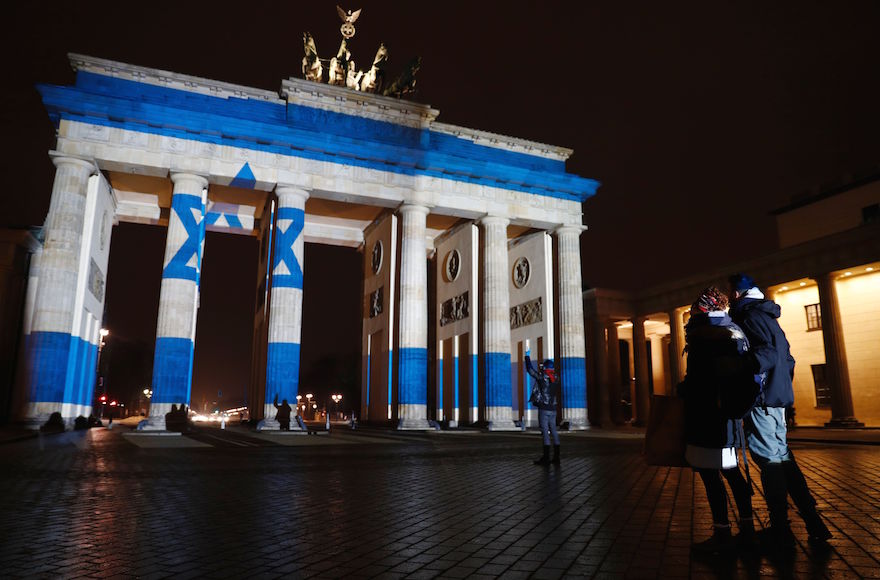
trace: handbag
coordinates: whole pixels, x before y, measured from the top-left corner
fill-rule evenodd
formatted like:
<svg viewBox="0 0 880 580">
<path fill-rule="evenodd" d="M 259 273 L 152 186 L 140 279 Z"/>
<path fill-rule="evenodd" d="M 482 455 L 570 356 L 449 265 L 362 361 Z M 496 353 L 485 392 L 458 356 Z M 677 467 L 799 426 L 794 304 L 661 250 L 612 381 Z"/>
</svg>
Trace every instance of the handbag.
<svg viewBox="0 0 880 580">
<path fill-rule="evenodd" d="M 683 467 L 688 465 L 685 459 L 685 415 L 684 400 L 676 396 L 653 395 L 645 438 L 644 456 L 647 464 L 654 466 Z"/>
</svg>

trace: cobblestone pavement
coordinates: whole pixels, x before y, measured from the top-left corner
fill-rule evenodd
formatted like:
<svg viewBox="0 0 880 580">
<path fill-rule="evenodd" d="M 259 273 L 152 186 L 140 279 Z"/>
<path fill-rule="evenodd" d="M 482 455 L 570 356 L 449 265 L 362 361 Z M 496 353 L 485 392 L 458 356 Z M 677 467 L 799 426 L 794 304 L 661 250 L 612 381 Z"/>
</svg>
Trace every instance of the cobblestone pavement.
<svg viewBox="0 0 880 580">
<path fill-rule="evenodd" d="M 835 536 L 824 550 L 808 546 L 802 522 L 794 515 L 797 546 L 789 553 L 751 553 L 704 559 L 692 558 L 690 544 L 710 536 L 711 520 L 703 489 L 690 470 L 645 467 L 639 455 L 640 440 L 565 433 L 561 468 L 533 467 L 540 440 L 532 434 L 408 434 L 336 431 L 328 436 L 253 437 L 242 431 L 203 431 L 196 436 L 202 447 L 146 448 L 133 443 L 118 430 L 93 429 L 0 445 L 0 574 L 5 577 L 306 578 L 375 577 L 379 578 L 736 577 L 776 576 L 801 578 L 880 577 L 880 449 L 870 446 L 795 444 L 796 454 Z M 754 498 L 758 517 L 766 522 L 766 510 L 760 490 Z"/>
</svg>

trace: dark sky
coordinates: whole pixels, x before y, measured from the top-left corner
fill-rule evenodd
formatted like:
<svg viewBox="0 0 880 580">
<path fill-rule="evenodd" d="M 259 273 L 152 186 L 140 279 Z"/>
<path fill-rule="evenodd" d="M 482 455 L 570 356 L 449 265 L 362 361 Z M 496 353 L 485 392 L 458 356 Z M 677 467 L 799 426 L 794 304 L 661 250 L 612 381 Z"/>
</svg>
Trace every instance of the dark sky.
<svg viewBox="0 0 880 580">
<path fill-rule="evenodd" d="M 589 231 L 582 237 L 585 285 L 629 289 L 700 271 L 708 261 L 735 261 L 759 255 L 773 245 L 776 235 L 767 213 L 803 191 L 878 167 L 880 160 L 879 2 L 868 0 L 855 2 L 714 2 L 710 3 L 534 2 L 359 2 L 345 8 L 364 8 L 351 49 L 360 67 L 368 64 L 381 40 L 390 48 L 392 74 L 415 54 L 423 57 L 417 100 L 439 108 L 441 121 L 574 148 L 567 170 L 603 182 L 598 194 L 584 205 Z M 53 145 L 53 131 L 33 85 L 38 82 L 66 84 L 73 80 L 65 54 L 75 52 L 267 89 L 279 89 L 281 79 L 299 75 L 304 29 L 314 33 L 321 57 L 335 54 L 339 38 L 335 2 L 248 2 L 237 5 L 212 2 L 122 2 L 118 1 L 15 3 L 6 9 L 2 158 L 8 187 L 0 199 L 0 226 L 40 225 L 48 208 L 53 172 L 46 153 Z M 197 395 L 204 396 L 226 376 L 248 375 L 236 361 L 248 357 L 255 244 L 244 238 L 212 235 L 206 253 L 196 372 Z M 121 342 L 152 344 L 159 277 L 126 287 L 120 253 L 137 252 L 139 262 L 160 261 L 165 237 L 156 227 L 124 226 L 115 231 L 108 291 L 108 323 Z M 354 324 L 334 307 L 318 315 L 317 297 L 346 291 L 358 300 L 359 255 L 345 249 L 310 247 L 306 260 L 307 280 L 324 263 L 345 260 L 353 282 L 335 285 L 312 278 L 304 330 L 303 375 L 312 376 L 325 356 L 352 357 L 359 349 L 359 304 L 352 305 Z M 120 313 L 135 295 L 141 297 L 135 313 Z M 117 346 L 117 358 L 127 360 L 134 347 Z M 329 327 L 344 339 L 322 343 Z"/>
</svg>

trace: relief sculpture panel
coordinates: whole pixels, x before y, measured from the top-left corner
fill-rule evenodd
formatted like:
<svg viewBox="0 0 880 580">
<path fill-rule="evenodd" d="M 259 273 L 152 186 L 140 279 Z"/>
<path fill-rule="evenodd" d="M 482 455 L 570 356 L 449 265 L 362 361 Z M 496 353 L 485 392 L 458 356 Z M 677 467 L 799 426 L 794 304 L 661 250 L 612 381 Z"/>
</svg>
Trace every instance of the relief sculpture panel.
<svg viewBox="0 0 880 580">
<path fill-rule="evenodd" d="M 539 297 L 535 299 L 515 306 L 510 308 L 510 326 L 512 330 L 543 321 L 543 298 Z"/>
</svg>

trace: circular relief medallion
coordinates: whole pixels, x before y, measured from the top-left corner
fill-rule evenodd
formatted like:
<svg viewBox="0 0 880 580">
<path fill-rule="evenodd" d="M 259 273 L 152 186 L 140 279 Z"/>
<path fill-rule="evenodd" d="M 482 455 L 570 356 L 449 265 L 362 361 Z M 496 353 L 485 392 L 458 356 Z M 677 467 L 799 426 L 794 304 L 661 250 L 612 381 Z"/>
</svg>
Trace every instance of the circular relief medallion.
<svg viewBox="0 0 880 580">
<path fill-rule="evenodd" d="M 377 240 L 374 245 L 372 250 L 371 257 L 371 261 L 372 269 L 374 274 L 378 274 L 381 268 L 383 259 L 383 247 L 381 241 Z"/>
<path fill-rule="evenodd" d="M 346 22 L 341 25 L 340 30 L 341 33 L 344 38 L 348 39 L 352 38 L 355 34 L 355 28 L 353 24 L 349 22 Z"/>
<path fill-rule="evenodd" d="M 448 282 L 454 281 L 458 276 L 460 272 L 461 258 L 460 253 L 455 248 L 447 254 L 445 262 L 445 270 L 446 278 Z"/>
<path fill-rule="evenodd" d="M 513 281 L 516 288 L 523 288 L 529 282 L 530 276 L 530 262 L 524 257 L 520 257 L 514 262 L 513 269 Z"/>
<path fill-rule="evenodd" d="M 106 209 L 102 215 L 100 228 L 99 235 L 99 242 L 100 250 L 104 250 L 106 246 L 108 229 L 108 213 Z"/>
</svg>

